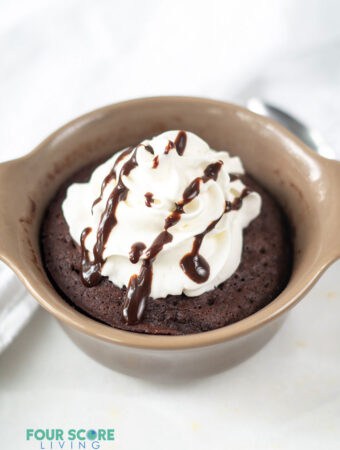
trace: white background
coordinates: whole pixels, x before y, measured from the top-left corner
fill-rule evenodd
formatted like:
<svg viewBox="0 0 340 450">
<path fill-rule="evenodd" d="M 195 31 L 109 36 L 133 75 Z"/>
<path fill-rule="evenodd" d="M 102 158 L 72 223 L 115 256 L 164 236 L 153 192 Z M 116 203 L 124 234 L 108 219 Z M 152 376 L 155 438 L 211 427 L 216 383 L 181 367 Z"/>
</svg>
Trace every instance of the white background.
<svg viewBox="0 0 340 450">
<path fill-rule="evenodd" d="M 203 96 L 242 102 L 251 94 L 263 97 L 289 110 L 322 132 L 340 157 L 340 5 L 338 1 L 295 0 L 269 1 L 130 1 L 36 0 L 26 1 L 0 0 L 0 160 L 13 158 L 29 151 L 54 129 L 78 115 L 105 104 L 129 98 L 153 95 L 178 94 Z M 0 357 L 0 449 L 19 450 L 38 448 L 25 442 L 25 429 L 29 427 L 115 427 L 117 442 L 102 448 L 155 450 L 180 449 L 340 449 L 340 317 L 339 262 L 326 273 L 306 298 L 290 314 L 284 327 L 262 351 L 243 364 L 217 376 L 182 385 L 163 386 L 126 377 L 103 368 L 81 353 L 67 338 L 53 319 L 40 309 L 15 341 Z"/>
</svg>

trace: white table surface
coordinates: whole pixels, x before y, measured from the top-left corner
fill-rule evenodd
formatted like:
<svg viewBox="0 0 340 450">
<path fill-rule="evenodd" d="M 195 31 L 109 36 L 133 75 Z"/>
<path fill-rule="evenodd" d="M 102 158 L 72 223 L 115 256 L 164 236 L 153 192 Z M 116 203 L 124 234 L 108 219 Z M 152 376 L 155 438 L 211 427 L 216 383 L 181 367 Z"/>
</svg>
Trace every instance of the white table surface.
<svg viewBox="0 0 340 450">
<path fill-rule="evenodd" d="M 323 132 L 340 157 L 340 37 L 338 25 L 340 6 L 336 0 L 212 1 L 203 3 L 192 0 L 186 2 L 146 0 L 142 2 L 71 0 L 29 1 L 3 0 L 0 5 L 0 161 L 25 154 L 54 129 L 75 116 L 102 105 L 123 99 L 148 95 L 177 94 L 213 97 L 227 100 L 259 95 L 287 108 Z M 284 326 L 267 346 L 246 362 L 222 374 L 183 385 L 157 385 L 113 372 L 92 361 L 71 343 L 54 319 L 40 308 L 27 326 L 0 357 L 0 450 L 21 450 L 38 448 L 25 442 L 25 428 L 72 427 L 98 428 L 113 427 L 116 431 L 116 442 L 101 448 L 128 450 L 206 449 L 251 450 L 282 449 L 331 450 L 340 449 L 340 295 L 338 262 L 331 267 L 307 296 L 289 315 Z"/>
<path fill-rule="evenodd" d="M 24 443 L 25 428 L 72 427 L 113 427 L 116 431 L 116 443 L 102 447 L 123 450 L 143 449 L 147 450 L 194 449 L 198 450 L 221 449 L 335 450 L 340 448 L 340 300 L 339 277 L 340 261 L 330 268 L 304 300 L 290 313 L 284 325 L 275 337 L 258 353 L 242 364 L 224 373 L 183 385 L 157 385 L 113 372 L 93 361 L 74 346 L 54 319 L 41 309 L 17 339 L 1 356 L 0 377 L 0 422 L 7 429 L 1 438 L 1 449 L 32 449 L 38 447 Z"/>
</svg>

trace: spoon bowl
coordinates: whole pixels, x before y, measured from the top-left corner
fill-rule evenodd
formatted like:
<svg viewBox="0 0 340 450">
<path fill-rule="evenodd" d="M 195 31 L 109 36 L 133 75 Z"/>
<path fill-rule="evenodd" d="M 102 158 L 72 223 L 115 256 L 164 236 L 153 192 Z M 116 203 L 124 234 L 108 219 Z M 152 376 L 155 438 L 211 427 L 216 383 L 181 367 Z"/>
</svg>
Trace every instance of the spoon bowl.
<svg viewBox="0 0 340 450">
<path fill-rule="evenodd" d="M 328 145 L 320 133 L 316 130 L 310 128 L 294 117 L 281 109 L 257 98 L 253 97 L 247 101 L 247 108 L 256 113 L 273 119 L 281 124 L 305 143 L 310 148 L 318 153 L 322 156 L 331 159 L 335 158 L 335 151 L 330 147 Z"/>
</svg>

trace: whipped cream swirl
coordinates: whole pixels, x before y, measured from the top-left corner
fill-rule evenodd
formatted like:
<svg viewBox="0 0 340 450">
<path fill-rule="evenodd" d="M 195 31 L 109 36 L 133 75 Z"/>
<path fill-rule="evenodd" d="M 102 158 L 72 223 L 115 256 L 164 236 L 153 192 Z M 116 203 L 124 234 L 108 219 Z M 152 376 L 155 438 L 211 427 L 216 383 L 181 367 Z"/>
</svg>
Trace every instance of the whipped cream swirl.
<svg viewBox="0 0 340 450">
<path fill-rule="evenodd" d="M 226 151 L 216 151 L 210 148 L 206 142 L 191 132 L 177 131 L 168 131 L 150 140 L 146 140 L 137 146 L 120 151 L 95 169 L 88 183 L 75 183 L 69 187 L 62 208 L 72 239 L 82 247 L 82 277 L 85 284 L 91 286 L 98 284 L 103 276 L 121 288 L 128 287 L 122 315 L 128 323 L 136 323 L 141 319 L 146 299 L 178 295 L 197 296 L 216 287 L 234 273 L 241 260 L 243 236 L 243 229 L 260 213 L 261 201 L 259 194 L 248 190 L 237 175 L 245 173 L 239 157 L 230 157 Z"/>
</svg>

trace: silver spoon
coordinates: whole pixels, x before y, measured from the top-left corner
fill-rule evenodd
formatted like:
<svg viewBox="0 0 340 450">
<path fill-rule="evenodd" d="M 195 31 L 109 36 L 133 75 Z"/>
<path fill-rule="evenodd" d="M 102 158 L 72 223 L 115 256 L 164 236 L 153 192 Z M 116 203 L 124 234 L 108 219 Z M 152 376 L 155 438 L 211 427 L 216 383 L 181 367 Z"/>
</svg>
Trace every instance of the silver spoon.
<svg viewBox="0 0 340 450">
<path fill-rule="evenodd" d="M 320 133 L 315 130 L 309 128 L 301 122 L 284 111 L 257 98 L 252 97 L 245 103 L 248 109 L 258 114 L 274 119 L 298 137 L 309 147 L 324 157 L 331 159 L 335 159 L 335 152 L 328 145 L 320 134 Z"/>
</svg>

